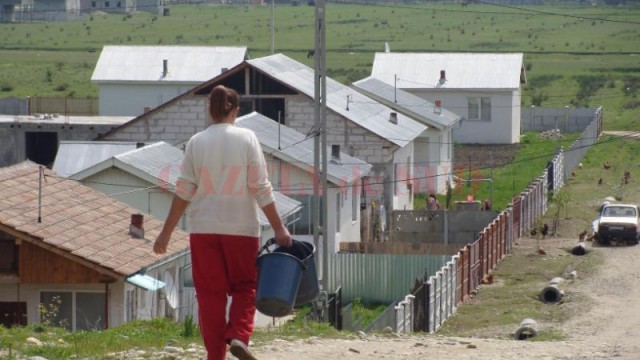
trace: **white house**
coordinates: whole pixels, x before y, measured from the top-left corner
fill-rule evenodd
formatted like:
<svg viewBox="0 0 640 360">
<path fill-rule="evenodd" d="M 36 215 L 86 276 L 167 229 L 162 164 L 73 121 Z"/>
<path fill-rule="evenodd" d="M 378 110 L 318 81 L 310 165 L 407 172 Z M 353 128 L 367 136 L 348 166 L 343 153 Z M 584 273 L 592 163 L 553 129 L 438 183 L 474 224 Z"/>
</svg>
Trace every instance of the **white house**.
<svg viewBox="0 0 640 360">
<path fill-rule="evenodd" d="M 112 156 L 67 176 L 72 179 L 77 180 L 94 189 L 111 196 L 137 209 L 158 219 L 163 220 L 167 217 L 175 189 L 176 181 L 183 156 L 182 151 L 164 142 L 158 142 Z M 284 223 L 292 227 L 297 219 L 301 204 L 297 201 L 276 191 L 275 196 L 277 209 Z M 274 233 L 263 213 L 259 212 L 259 219 L 261 226 L 261 238 L 263 242 L 272 237 Z M 188 222 L 185 214 L 179 225 L 181 229 L 188 230 Z M 96 148 L 104 147 L 106 143 L 98 143 Z M 79 146 L 87 146 L 83 144 L 67 144 Z M 61 163 L 65 161 L 58 159 Z"/>
<path fill-rule="evenodd" d="M 375 53 L 371 76 L 380 80 L 398 89 L 402 89 L 451 111 L 462 117 L 462 125 L 454 129 L 453 141 L 466 144 L 510 144 L 519 142 L 521 109 L 521 85 L 526 83 L 526 75 L 522 53 Z"/>
<path fill-rule="evenodd" d="M 104 45 L 92 76 L 91 81 L 99 87 L 99 115 L 125 115 L 136 116 L 142 114 L 145 110 L 158 106 L 186 92 L 200 84 L 243 62 L 248 56 L 247 47 L 176 46 L 124 46 Z"/>
<path fill-rule="evenodd" d="M 311 202 L 314 192 L 314 148 L 313 139 L 306 136 L 261 114 L 255 112 L 237 119 L 236 126 L 247 128 L 255 132 L 261 144 L 269 169 L 270 180 L 277 190 L 301 202 L 304 206 L 300 220 L 294 231 L 295 234 L 312 234 L 312 206 Z M 327 150 L 332 157 L 328 164 L 327 174 L 328 182 L 327 196 L 329 217 L 326 222 L 326 229 L 328 249 L 331 253 L 339 251 L 341 242 L 360 242 L 360 228 L 361 180 L 371 169 L 370 165 L 339 150 L 339 145 Z"/>
<path fill-rule="evenodd" d="M 247 61 L 194 88 L 190 91 L 163 104 L 100 136 L 95 140 L 126 141 L 165 141 L 175 145 L 183 142 L 210 124 L 206 110 L 206 98 L 212 88 L 220 84 L 234 89 L 239 93 L 241 116 L 255 111 L 306 135 L 314 126 L 314 70 L 281 54 Z M 327 145 L 339 145 L 343 151 L 372 165 L 372 169 L 365 179 L 364 194 L 367 206 L 373 201 L 382 202 L 387 209 L 413 209 L 412 166 L 414 155 L 414 140 L 427 130 L 428 126 L 392 109 L 350 87 L 327 78 Z"/>
<path fill-rule="evenodd" d="M 160 232 L 162 222 L 150 216 L 140 216 L 138 210 L 76 181 L 61 177 L 50 170 L 29 161 L 0 169 L 0 303 L 1 323 L 8 326 L 38 324 L 44 321 L 64 326 L 70 330 L 99 330 L 116 326 L 136 318 L 167 316 L 177 320 L 181 302 L 174 302 L 173 287 L 188 256 L 189 242 L 187 233 L 178 229 L 173 233 L 166 255 L 155 255 L 152 250 L 153 240 Z M 50 303 L 58 308 L 57 314 L 42 315 L 39 309 L 40 303 L 50 310 Z"/>
<path fill-rule="evenodd" d="M 450 111 L 403 90 L 398 89 L 375 78 L 370 77 L 353 83 L 353 86 L 364 94 L 399 112 L 404 114 L 428 126 L 427 130 L 414 140 L 413 184 L 415 193 L 442 193 L 446 191 L 446 180 L 453 184 L 452 174 L 453 166 L 453 148 L 452 131 L 459 125 L 461 117 Z"/>
</svg>

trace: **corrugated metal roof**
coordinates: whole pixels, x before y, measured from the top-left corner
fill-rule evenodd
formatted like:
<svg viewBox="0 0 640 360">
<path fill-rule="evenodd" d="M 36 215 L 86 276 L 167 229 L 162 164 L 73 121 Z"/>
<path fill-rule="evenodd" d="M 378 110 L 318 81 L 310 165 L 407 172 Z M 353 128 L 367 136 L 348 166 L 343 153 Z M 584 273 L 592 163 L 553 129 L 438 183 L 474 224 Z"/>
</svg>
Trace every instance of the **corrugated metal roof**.
<svg viewBox="0 0 640 360">
<path fill-rule="evenodd" d="M 424 125 L 402 114 L 398 114 L 398 123 L 394 124 L 389 121 L 390 114 L 393 110 L 347 86 L 327 77 L 326 82 L 327 104 L 328 108 L 360 126 L 401 147 L 406 145 L 428 128 Z M 270 56 L 246 61 L 252 66 L 308 96 L 314 99 L 314 70 L 282 54 L 276 54 Z"/>
<path fill-rule="evenodd" d="M 443 108 L 436 112 L 435 104 L 421 98 L 401 89 L 396 89 L 391 85 L 385 83 L 378 79 L 369 77 L 353 83 L 353 86 L 362 91 L 368 96 L 373 98 L 393 108 L 397 108 L 400 112 L 409 112 L 413 118 L 431 126 L 441 129 L 450 127 L 460 120 L 460 116 Z"/>
<path fill-rule="evenodd" d="M 136 170 L 136 175 L 152 183 L 161 185 L 168 184 L 175 186 L 183 156 L 183 152 L 176 148 L 165 142 L 159 142 L 113 156 L 122 164 L 125 164 Z"/>
<path fill-rule="evenodd" d="M 391 85 L 397 84 L 398 88 L 409 89 L 426 89 L 437 88 L 460 89 L 518 89 L 520 85 L 521 75 L 523 71 L 523 53 L 376 53 L 371 75 Z M 446 79 L 445 83 L 440 83 L 440 73 L 444 69 Z"/>
<path fill-rule="evenodd" d="M 65 177 L 69 177 L 94 165 L 119 154 L 135 149 L 137 145 L 135 142 L 111 142 L 89 141 L 61 141 L 58 150 L 54 164 L 52 169 L 59 175 Z"/>
<path fill-rule="evenodd" d="M 264 152 L 289 162 L 293 165 L 306 171 L 311 171 L 314 167 L 314 147 L 313 136 L 305 140 L 305 135 L 283 125 L 278 126 L 277 122 L 261 114 L 255 112 L 236 119 L 236 125 L 245 128 L 251 129 L 257 136 L 263 148 Z M 337 185 L 350 184 L 357 177 L 361 177 L 367 174 L 371 168 L 370 164 L 342 152 L 340 154 L 341 164 L 328 162 L 328 180 Z M 327 148 L 327 154 L 331 155 L 331 149 Z"/>
<path fill-rule="evenodd" d="M 151 183 L 160 185 L 169 184 L 174 190 L 183 158 L 183 151 L 176 148 L 165 142 L 160 142 L 143 147 L 115 156 L 117 166 L 138 176 Z M 301 203 L 274 190 L 274 195 L 276 203 L 276 207 L 282 218 L 296 212 L 301 207 Z M 262 225 L 267 225 L 270 223 L 261 211 L 259 213 L 259 220 Z"/>
<path fill-rule="evenodd" d="M 32 242 L 42 242 L 42 246 L 52 246 L 75 257 L 80 261 L 86 260 L 110 271 L 114 276 L 118 275 L 129 276 L 159 261 L 188 250 L 189 246 L 188 234 L 177 229 L 173 233 L 165 255 L 157 255 L 152 252 L 153 241 L 162 228 L 163 222 L 147 214 L 144 219 L 145 239 L 137 239 L 128 234 L 132 215 L 140 212 L 107 195 L 83 185 L 76 181 L 57 176 L 53 171 L 45 168 L 46 181 L 42 181 L 41 204 L 41 222 L 38 222 L 39 165 L 29 161 L 21 163 L 0 169 L 0 223 L 21 233 L 28 235 L 25 239 Z"/>
<path fill-rule="evenodd" d="M 176 46 L 117 46 L 109 45 L 104 46 L 93 73 L 91 80 L 97 82 L 185 82 L 201 83 L 222 73 L 224 69 L 229 69 L 243 62 L 248 56 L 247 47 Z M 167 74 L 163 77 L 163 60 L 167 60 Z"/>
</svg>

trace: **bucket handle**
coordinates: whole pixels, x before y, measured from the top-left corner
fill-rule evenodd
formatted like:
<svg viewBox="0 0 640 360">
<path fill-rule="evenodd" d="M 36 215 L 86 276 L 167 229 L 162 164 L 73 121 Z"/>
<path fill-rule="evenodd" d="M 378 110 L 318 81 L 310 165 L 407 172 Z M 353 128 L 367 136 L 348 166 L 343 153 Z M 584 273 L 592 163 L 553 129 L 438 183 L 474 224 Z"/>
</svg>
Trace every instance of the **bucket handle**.
<svg viewBox="0 0 640 360">
<path fill-rule="evenodd" d="M 276 241 L 275 238 L 269 238 L 265 243 L 259 250 L 257 256 L 260 257 L 260 256 L 263 252 L 270 253 L 272 252 L 269 248 L 274 245 L 276 245 Z M 305 270 L 307 269 L 307 265 L 299 259 L 298 259 L 303 267 L 304 271 Z"/>
<path fill-rule="evenodd" d="M 272 251 L 268 248 L 271 246 L 276 244 L 275 238 L 269 238 L 265 243 L 259 250 L 258 252 L 258 256 L 260 256 L 261 253 L 264 252 L 270 253 Z"/>
</svg>

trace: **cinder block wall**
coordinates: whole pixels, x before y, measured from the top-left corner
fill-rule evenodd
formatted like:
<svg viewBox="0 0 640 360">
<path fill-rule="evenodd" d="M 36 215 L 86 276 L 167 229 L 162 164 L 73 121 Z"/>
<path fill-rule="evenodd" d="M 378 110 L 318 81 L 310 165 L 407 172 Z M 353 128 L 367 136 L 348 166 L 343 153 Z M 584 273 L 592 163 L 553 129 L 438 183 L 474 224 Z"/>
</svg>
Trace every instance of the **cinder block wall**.
<svg viewBox="0 0 640 360">
<path fill-rule="evenodd" d="M 196 133 L 205 129 L 208 124 L 204 97 L 192 97 L 178 100 L 147 114 L 142 115 L 134 122 L 129 125 L 124 126 L 117 131 L 104 137 L 102 140 L 147 142 L 152 141 L 164 141 L 171 144 L 179 143 L 187 140 Z"/>
<path fill-rule="evenodd" d="M 115 125 L 75 124 L 47 123 L 47 119 L 40 122 L 12 122 L 0 123 L 0 163 L 0 167 L 12 165 L 26 160 L 26 132 L 53 132 L 57 133 L 58 142 L 63 141 L 83 141 L 92 140 L 100 134 L 105 133 L 116 127 Z"/>
</svg>

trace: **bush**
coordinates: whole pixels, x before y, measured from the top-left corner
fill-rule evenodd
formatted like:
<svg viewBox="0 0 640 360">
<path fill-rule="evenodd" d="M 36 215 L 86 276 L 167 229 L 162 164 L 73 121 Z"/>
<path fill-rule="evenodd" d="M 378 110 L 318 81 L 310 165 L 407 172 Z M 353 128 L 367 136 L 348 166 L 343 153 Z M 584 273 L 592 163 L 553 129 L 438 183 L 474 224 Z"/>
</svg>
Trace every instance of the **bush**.
<svg viewBox="0 0 640 360">
<path fill-rule="evenodd" d="M 3 92 L 9 92 L 13 91 L 14 88 L 12 84 L 7 83 L 3 83 L 1 84 L 0 85 L 0 91 Z"/>
</svg>

